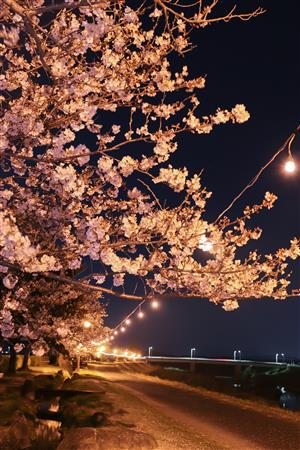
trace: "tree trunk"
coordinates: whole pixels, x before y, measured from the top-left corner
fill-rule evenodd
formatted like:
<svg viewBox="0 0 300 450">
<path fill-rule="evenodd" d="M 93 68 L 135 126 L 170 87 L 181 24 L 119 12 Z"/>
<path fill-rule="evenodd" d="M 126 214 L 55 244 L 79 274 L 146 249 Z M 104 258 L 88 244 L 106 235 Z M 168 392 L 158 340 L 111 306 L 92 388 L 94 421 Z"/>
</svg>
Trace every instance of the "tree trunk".
<svg viewBox="0 0 300 450">
<path fill-rule="evenodd" d="M 23 361 L 22 365 L 21 370 L 28 370 L 29 366 L 28 363 L 29 365 L 30 348 L 29 344 L 27 347 L 26 345 L 24 352 Z"/>
<path fill-rule="evenodd" d="M 77 355 L 76 358 L 76 370 L 79 370 L 80 368 L 80 355 Z"/>
<path fill-rule="evenodd" d="M 10 356 L 8 368 L 8 373 L 16 373 L 16 369 L 17 357 L 16 351 L 14 349 L 14 345 L 12 344 L 10 344 Z"/>
</svg>

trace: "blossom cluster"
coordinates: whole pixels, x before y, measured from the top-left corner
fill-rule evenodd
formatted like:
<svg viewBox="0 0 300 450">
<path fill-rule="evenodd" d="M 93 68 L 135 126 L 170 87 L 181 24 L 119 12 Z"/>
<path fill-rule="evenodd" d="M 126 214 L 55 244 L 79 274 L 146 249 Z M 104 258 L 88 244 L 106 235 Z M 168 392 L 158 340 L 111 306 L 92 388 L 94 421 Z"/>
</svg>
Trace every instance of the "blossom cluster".
<svg viewBox="0 0 300 450">
<path fill-rule="evenodd" d="M 25 273 L 30 278 L 56 276 L 62 281 L 72 283 L 84 275 L 84 288 L 90 284 L 101 293 L 138 299 L 155 295 L 194 296 L 222 304 L 226 310 L 233 310 L 241 299 L 269 297 L 285 298 L 289 295 L 288 260 L 300 257 L 299 240 L 295 238 L 286 249 L 280 249 L 272 254 L 260 255 L 247 249 L 248 242 L 258 239 L 263 231 L 248 224 L 251 217 L 264 209 L 271 209 L 277 197 L 268 192 L 260 204 L 246 207 L 241 217 L 234 219 L 226 218 L 213 222 L 206 213 L 210 192 L 203 187 L 201 176 L 188 168 L 176 166 L 174 155 L 182 150 L 180 137 L 186 133 L 207 134 L 226 123 L 243 124 L 250 116 L 245 106 L 235 99 L 233 105 L 211 111 L 202 111 L 201 96 L 206 80 L 204 76 L 191 77 L 187 65 L 181 65 L 181 56 L 192 49 L 191 35 L 187 20 L 175 11 L 169 27 L 164 25 L 163 2 L 151 2 L 149 16 L 145 21 L 145 10 L 131 5 L 126 1 L 114 3 L 109 0 L 80 7 L 71 0 L 65 3 L 27 0 L 25 10 L 20 1 L 6 2 L 3 14 L 6 26 L 13 30 L 10 38 L 5 30 L 0 38 L 0 53 L 4 69 L 0 76 L 1 97 L 0 136 L 0 164 L 2 176 L 0 182 L 0 280 L 11 302 L 15 293 L 26 288 L 22 277 Z M 11 307 L 2 306 L 3 337 L 10 338 L 17 332 Z M 61 339 L 70 334 L 67 319 L 56 320 L 56 326 Z M 46 301 L 42 316 L 45 323 L 41 340 L 53 332 L 46 319 Z M 202 11 L 201 16 L 191 20 L 199 25 L 208 23 L 210 12 Z M 22 325 L 22 334 L 31 332 L 29 315 Z M 45 20 L 44 8 L 51 12 L 51 20 Z M 74 333 L 70 347 L 74 348 L 77 339 Z M 174 60 L 178 60 L 176 72 L 171 68 Z"/>
</svg>

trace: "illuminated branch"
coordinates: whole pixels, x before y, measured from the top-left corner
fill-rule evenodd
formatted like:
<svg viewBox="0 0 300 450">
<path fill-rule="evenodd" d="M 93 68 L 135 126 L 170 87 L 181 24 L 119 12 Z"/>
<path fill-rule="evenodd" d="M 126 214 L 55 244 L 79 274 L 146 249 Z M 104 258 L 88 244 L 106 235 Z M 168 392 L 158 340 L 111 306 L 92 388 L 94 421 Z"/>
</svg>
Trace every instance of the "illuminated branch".
<svg viewBox="0 0 300 450">
<path fill-rule="evenodd" d="M 21 16 L 24 22 L 26 31 L 33 39 L 36 45 L 37 52 L 40 58 L 43 68 L 48 74 L 52 74 L 49 67 L 45 60 L 45 54 L 42 43 L 34 28 L 34 26 L 26 9 L 19 4 L 16 0 L 2 0 L 6 5 L 17 14 Z"/>
<path fill-rule="evenodd" d="M 199 12 L 192 17 L 188 17 L 181 12 L 176 11 L 175 7 L 169 5 L 173 3 L 169 0 L 154 0 L 156 4 L 161 7 L 164 12 L 166 17 L 169 14 L 187 23 L 192 26 L 205 26 L 209 24 L 223 21 L 227 22 L 233 19 L 239 19 L 245 21 L 249 20 L 254 17 L 256 17 L 266 12 L 267 11 L 260 7 L 249 13 L 235 13 L 236 9 L 236 5 L 226 14 L 222 16 L 213 18 L 209 17 L 213 9 L 219 2 L 219 0 L 214 0 L 210 6 L 204 7 L 201 11 L 201 1 L 195 3 L 191 6 L 195 6 L 199 5 Z M 184 7 L 180 4 L 175 4 L 176 7 Z"/>
<path fill-rule="evenodd" d="M 76 9 L 82 7 L 92 8 L 95 7 L 106 7 L 107 5 L 107 1 L 95 1 L 91 0 L 85 1 L 87 0 L 84 0 L 80 1 L 75 1 L 71 3 L 64 3 L 54 4 L 33 9 L 29 9 L 29 15 L 43 14 L 45 13 L 59 11 L 64 9 L 69 10 Z M 116 0 L 112 1 L 110 0 L 110 3 L 120 3 L 123 1 L 121 0 Z"/>
<path fill-rule="evenodd" d="M 219 214 L 214 223 L 218 223 L 219 221 L 233 206 L 243 195 L 246 191 L 252 187 L 258 180 L 262 174 L 274 161 L 288 146 L 290 154 L 290 145 L 289 145 L 296 135 L 300 129 L 300 123 L 294 132 L 290 134 L 290 135 L 280 147 L 272 156 L 268 162 L 263 166 L 261 168 L 253 178 L 241 191 L 230 203 L 223 211 Z"/>
</svg>

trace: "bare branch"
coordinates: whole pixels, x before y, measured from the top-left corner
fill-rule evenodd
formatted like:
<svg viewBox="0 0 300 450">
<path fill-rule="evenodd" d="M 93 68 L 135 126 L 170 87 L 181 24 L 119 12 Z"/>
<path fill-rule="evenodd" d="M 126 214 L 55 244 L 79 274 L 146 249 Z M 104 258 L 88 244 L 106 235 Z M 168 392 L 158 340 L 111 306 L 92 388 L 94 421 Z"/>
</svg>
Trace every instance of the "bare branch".
<svg viewBox="0 0 300 450">
<path fill-rule="evenodd" d="M 218 216 L 214 222 L 215 224 L 219 222 L 219 221 L 233 206 L 243 195 L 243 194 L 255 184 L 262 174 L 268 167 L 287 147 L 290 142 L 296 135 L 300 129 L 300 124 L 299 124 L 296 129 L 285 141 L 280 147 L 272 156 L 268 162 L 262 167 L 254 177 L 241 191 L 230 203 Z"/>
</svg>

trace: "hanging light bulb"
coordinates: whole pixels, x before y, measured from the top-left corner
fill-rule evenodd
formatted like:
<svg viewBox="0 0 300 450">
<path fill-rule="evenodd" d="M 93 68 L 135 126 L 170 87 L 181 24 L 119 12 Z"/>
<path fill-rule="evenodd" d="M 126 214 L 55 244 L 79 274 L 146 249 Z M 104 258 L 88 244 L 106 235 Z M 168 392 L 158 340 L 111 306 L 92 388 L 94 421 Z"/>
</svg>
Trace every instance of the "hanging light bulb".
<svg viewBox="0 0 300 450">
<path fill-rule="evenodd" d="M 296 168 L 296 165 L 294 160 L 291 155 L 290 155 L 288 159 L 285 164 L 284 168 L 286 172 L 291 173 L 295 172 Z"/>
<path fill-rule="evenodd" d="M 126 328 L 122 326 L 121 328 L 121 332 L 125 332 Z"/>
<path fill-rule="evenodd" d="M 143 318 L 144 316 L 144 314 L 142 310 L 141 309 L 140 307 L 139 309 L 138 316 L 139 318 Z"/>
<path fill-rule="evenodd" d="M 131 324 L 131 320 L 130 319 L 126 319 L 125 323 L 127 324 L 125 325 L 130 325 Z"/>
<path fill-rule="evenodd" d="M 152 300 L 151 302 L 151 306 L 153 309 L 157 309 L 159 306 L 159 302 L 156 300 Z"/>
<path fill-rule="evenodd" d="M 114 336 L 112 336 L 111 335 L 110 340 L 114 340 Z"/>
<path fill-rule="evenodd" d="M 114 335 L 118 335 L 118 331 L 116 329 L 114 332 Z"/>
</svg>

